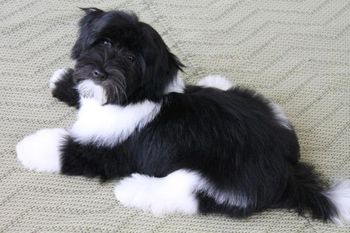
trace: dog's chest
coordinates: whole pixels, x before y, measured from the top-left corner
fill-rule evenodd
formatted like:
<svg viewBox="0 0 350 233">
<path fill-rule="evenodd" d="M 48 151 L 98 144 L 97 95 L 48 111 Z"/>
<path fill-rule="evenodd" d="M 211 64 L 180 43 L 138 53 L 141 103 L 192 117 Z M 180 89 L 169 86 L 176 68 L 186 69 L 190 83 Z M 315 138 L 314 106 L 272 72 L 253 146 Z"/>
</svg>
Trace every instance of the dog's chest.
<svg viewBox="0 0 350 233">
<path fill-rule="evenodd" d="M 77 120 L 70 130 L 70 135 L 76 140 L 84 144 L 91 143 L 100 146 L 105 146 L 112 147 L 125 140 L 137 129 L 143 128 L 148 122 L 152 121 L 159 112 L 160 108 L 160 104 L 149 101 L 142 102 L 125 106 L 111 105 L 107 105 L 101 106 L 98 101 L 89 98 L 89 99 L 81 99 L 81 107 L 79 110 Z"/>
</svg>

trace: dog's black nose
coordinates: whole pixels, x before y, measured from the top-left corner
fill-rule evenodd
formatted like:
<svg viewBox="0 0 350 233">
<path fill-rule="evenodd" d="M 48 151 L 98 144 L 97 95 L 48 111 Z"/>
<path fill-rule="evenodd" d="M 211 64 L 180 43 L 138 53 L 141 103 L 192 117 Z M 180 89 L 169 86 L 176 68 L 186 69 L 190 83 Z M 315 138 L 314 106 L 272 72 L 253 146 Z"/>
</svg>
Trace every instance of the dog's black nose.
<svg viewBox="0 0 350 233">
<path fill-rule="evenodd" d="M 105 79 L 107 77 L 105 73 L 97 69 L 95 69 L 92 73 L 93 77 L 99 79 Z"/>
</svg>

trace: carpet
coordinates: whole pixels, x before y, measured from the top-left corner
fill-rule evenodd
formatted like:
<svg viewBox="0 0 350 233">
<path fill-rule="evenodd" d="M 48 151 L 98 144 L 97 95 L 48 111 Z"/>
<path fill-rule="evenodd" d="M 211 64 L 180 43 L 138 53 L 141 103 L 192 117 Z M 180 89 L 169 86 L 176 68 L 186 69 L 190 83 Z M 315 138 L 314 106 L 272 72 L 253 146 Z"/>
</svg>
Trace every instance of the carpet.
<svg viewBox="0 0 350 233">
<path fill-rule="evenodd" d="M 148 213 L 122 207 L 113 196 L 113 183 L 100 184 L 98 180 L 26 171 L 16 160 L 15 145 L 21 138 L 42 128 L 67 127 L 74 122 L 76 111 L 53 99 L 48 89 L 48 80 L 53 71 L 59 68 L 74 66 L 69 57 L 71 48 L 77 35 L 77 22 L 83 12 L 77 8 L 93 6 L 103 9 L 125 9 L 135 11 L 142 20 L 154 26 L 162 36 L 170 48 L 187 66 L 183 76 L 189 84 L 208 74 L 221 74 L 240 85 L 256 89 L 282 106 L 295 126 L 301 145 L 301 160 L 312 163 L 327 181 L 350 177 L 350 2 L 346 0 L 205 0 L 198 1 L 178 0 L 169 1 L 145 0 L 63 0 L 0 0 L 0 7 L 0 122 L 0 232 L 180 232 L 349 232 L 350 228 L 327 224 L 284 210 L 270 210 L 243 220 L 214 215 L 204 216 L 192 216 L 174 215 L 162 217 L 155 217 Z"/>
</svg>

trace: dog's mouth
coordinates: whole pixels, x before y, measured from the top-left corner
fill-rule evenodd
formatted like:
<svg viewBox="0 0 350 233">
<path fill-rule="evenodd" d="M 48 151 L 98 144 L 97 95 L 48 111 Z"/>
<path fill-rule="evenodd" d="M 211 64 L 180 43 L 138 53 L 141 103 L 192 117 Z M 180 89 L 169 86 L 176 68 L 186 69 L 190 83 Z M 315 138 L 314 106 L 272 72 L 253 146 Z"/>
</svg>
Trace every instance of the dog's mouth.
<svg viewBox="0 0 350 233">
<path fill-rule="evenodd" d="M 89 66 L 84 66 L 76 69 L 73 75 L 74 79 L 77 84 L 77 89 L 81 97 L 86 98 L 92 98 L 98 100 L 102 104 L 121 104 L 128 100 L 127 99 L 126 89 L 127 87 L 126 82 L 126 78 L 122 71 L 115 68 L 111 68 L 104 70 L 93 68 Z"/>
<path fill-rule="evenodd" d="M 91 98 L 96 100 L 102 105 L 107 104 L 108 100 L 107 101 L 107 96 L 102 86 L 95 84 L 92 80 L 88 79 L 87 79 L 80 81 L 76 88 L 78 91 L 81 98 Z"/>
</svg>

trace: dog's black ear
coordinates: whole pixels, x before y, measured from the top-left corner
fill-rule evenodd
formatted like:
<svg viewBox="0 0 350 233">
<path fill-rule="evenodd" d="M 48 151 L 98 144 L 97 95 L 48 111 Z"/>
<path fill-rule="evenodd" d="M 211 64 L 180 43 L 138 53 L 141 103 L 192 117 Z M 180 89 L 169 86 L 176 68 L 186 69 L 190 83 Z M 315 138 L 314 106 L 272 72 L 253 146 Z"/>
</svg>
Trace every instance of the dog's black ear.
<svg viewBox="0 0 350 233">
<path fill-rule="evenodd" d="M 81 8 L 85 13 L 85 14 L 81 19 L 79 22 L 79 36 L 75 44 L 72 49 L 71 54 L 71 58 L 75 60 L 75 59 L 79 58 L 80 55 L 82 51 L 86 48 L 93 42 L 92 38 L 94 34 L 92 30 L 92 26 L 96 20 L 102 16 L 105 12 L 104 11 L 97 8 Z"/>
<path fill-rule="evenodd" d="M 149 25 L 145 23 L 141 23 L 143 30 L 143 37 L 149 42 L 145 43 L 143 54 L 147 68 L 144 73 L 147 84 L 145 85 L 149 93 L 152 93 L 157 96 L 162 96 L 167 85 L 173 81 L 179 71 L 182 71 L 182 68 L 185 67 L 175 55 L 171 53 L 169 49 L 159 34 Z"/>
</svg>

